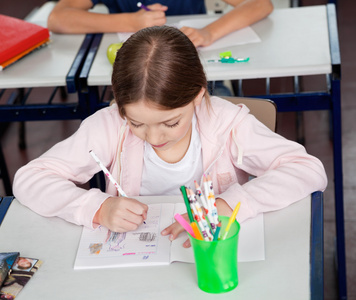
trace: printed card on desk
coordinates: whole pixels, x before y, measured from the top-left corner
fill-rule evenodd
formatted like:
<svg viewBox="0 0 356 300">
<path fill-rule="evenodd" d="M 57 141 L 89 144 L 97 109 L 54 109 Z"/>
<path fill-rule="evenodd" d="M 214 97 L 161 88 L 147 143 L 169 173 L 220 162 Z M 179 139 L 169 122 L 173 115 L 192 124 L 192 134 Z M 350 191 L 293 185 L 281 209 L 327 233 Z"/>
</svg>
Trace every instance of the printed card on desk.
<svg viewBox="0 0 356 300">
<path fill-rule="evenodd" d="M 174 215 L 177 213 L 184 214 L 186 210 L 184 203 L 164 203 L 160 204 L 150 204 L 145 225 L 144 223 L 135 231 L 123 233 L 115 233 L 100 225 L 95 231 L 84 227 L 81 237 L 74 266 L 75 269 L 111 268 L 140 266 L 167 265 L 175 261 L 190 263 L 194 263 L 194 256 L 191 248 L 185 248 L 181 245 L 188 238 L 186 233 L 182 234 L 173 242 L 169 241 L 168 236 L 162 236 L 161 231 L 174 222 Z M 241 225 L 241 234 L 239 238 L 238 257 L 239 262 L 264 260 L 264 235 L 263 214 L 246 222 Z M 244 230 L 246 234 L 242 233 Z"/>
<path fill-rule="evenodd" d="M 1 288 L 6 278 L 11 271 L 12 266 L 13 266 L 15 261 L 20 254 L 19 252 L 6 252 L 4 253 L 0 253 L 0 288 Z"/>
<path fill-rule="evenodd" d="M 15 299 L 24 287 L 29 281 L 41 265 L 42 261 L 33 258 L 23 257 L 18 257 L 14 263 L 10 273 L 7 277 L 1 289 L 0 294 L 0 299 Z"/>
</svg>

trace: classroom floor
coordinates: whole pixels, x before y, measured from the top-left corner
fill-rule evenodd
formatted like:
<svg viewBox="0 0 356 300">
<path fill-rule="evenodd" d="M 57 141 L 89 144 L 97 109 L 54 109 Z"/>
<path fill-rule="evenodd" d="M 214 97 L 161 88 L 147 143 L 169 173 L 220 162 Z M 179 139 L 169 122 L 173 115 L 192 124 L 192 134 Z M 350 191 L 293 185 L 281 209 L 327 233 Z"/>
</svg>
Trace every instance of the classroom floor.
<svg viewBox="0 0 356 300">
<path fill-rule="evenodd" d="M 345 229 L 348 287 L 348 300 L 356 300 L 356 207 L 355 203 L 356 177 L 356 135 L 354 129 L 356 125 L 356 104 L 352 101 L 356 91 L 356 40 L 351 36 L 356 36 L 356 21 L 355 17 L 356 1 L 339 1 L 337 9 L 342 66 L 342 73 L 341 90 L 342 96 L 344 184 Z M 325 300 L 337 299 L 337 285 L 336 280 L 334 252 L 335 226 L 332 145 L 329 136 L 329 114 L 325 111 L 311 111 L 302 113 L 304 121 L 304 129 L 305 145 L 308 152 L 320 158 L 324 164 L 329 178 L 329 184 L 324 194 L 324 223 L 325 233 L 324 237 L 325 269 Z M 40 155 L 54 144 L 70 135 L 79 126 L 79 121 L 50 121 L 46 122 L 26 122 L 26 135 L 27 149 L 21 150 L 18 146 L 19 140 L 18 136 L 19 124 L 10 124 L 2 135 L 1 139 L 11 178 L 12 178 L 17 169 L 30 160 Z M 23 18 L 31 12 L 34 7 L 42 5 L 45 0 L 27 0 L 17 1 L 15 6 L 10 0 L 0 0 L 0 13 L 16 17 Z M 278 113 L 278 132 L 289 139 L 297 140 L 296 113 Z M 303 80 L 303 88 L 312 87 L 322 85 L 323 78 L 315 76 Z M 283 79 L 272 80 L 279 91 L 283 91 L 290 86 L 290 81 Z M 49 95 L 48 88 L 34 90 L 31 97 L 34 99 Z M 246 82 L 246 90 L 252 89 L 254 93 L 261 84 L 260 80 Z M 318 0 L 304 0 L 301 4 L 308 5 L 326 4 L 326 1 Z M 76 101 L 76 95 L 68 95 L 67 101 Z M 3 187 L 0 183 L 0 195 L 4 195 Z M 8 90 L 8 95 L 16 91 Z"/>
</svg>

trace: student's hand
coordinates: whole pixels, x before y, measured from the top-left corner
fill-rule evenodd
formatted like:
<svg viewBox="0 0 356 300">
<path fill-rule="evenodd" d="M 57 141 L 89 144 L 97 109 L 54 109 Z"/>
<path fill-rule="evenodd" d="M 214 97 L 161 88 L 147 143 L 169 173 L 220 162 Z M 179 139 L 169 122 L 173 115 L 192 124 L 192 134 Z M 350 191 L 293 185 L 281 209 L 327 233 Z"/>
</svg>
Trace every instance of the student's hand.
<svg viewBox="0 0 356 300">
<path fill-rule="evenodd" d="M 168 7 L 159 3 L 154 3 L 156 4 L 148 5 L 147 8 L 148 8 L 152 11 L 163 11 L 163 12 L 167 11 Z"/>
<path fill-rule="evenodd" d="M 180 233 L 184 231 L 184 228 L 177 222 L 176 222 L 164 229 L 161 233 L 164 236 L 169 235 L 169 240 L 172 241 L 177 238 Z M 188 239 L 183 243 L 183 247 L 185 248 L 189 248 L 191 245 L 189 239 Z M 187 214 L 182 214 L 182 215 L 186 220 L 189 224 L 189 218 Z"/>
<path fill-rule="evenodd" d="M 147 6 L 150 10 L 151 11 L 147 11 L 143 9 L 141 9 L 135 13 L 134 12 L 135 18 L 136 16 L 135 21 L 136 31 L 148 27 L 157 26 L 161 26 L 165 24 L 166 23 L 166 19 L 165 12 L 168 8 L 167 6 L 164 6 L 160 4 L 155 4 Z"/>
<path fill-rule="evenodd" d="M 125 232 L 135 230 L 139 227 L 147 217 L 148 206 L 142 203 L 135 199 L 123 197 L 110 197 L 105 200 L 96 214 L 94 218 L 94 223 L 98 223 L 106 227 L 115 232 Z"/>
<path fill-rule="evenodd" d="M 230 217 L 233 211 L 233 209 L 228 205 L 226 201 L 221 198 L 216 198 L 216 205 L 218 213 L 218 215 L 225 216 L 226 216 Z"/>
<path fill-rule="evenodd" d="M 199 29 L 183 26 L 180 30 L 191 40 L 195 47 L 202 46 L 207 46 L 213 43 L 211 32 L 204 28 L 200 29 Z"/>
</svg>

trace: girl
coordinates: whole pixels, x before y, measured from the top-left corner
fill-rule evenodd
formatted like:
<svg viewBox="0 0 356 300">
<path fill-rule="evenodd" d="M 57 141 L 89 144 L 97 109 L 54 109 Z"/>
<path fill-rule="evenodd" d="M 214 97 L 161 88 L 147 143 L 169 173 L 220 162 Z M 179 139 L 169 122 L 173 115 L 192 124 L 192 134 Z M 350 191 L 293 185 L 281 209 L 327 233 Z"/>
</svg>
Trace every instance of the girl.
<svg viewBox="0 0 356 300">
<path fill-rule="evenodd" d="M 144 29 L 131 36 L 118 52 L 113 68 L 112 85 L 116 103 L 95 113 L 84 121 L 77 132 L 22 168 L 15 174 L 14 193 L 19 201 L 43 216 L 58 216 L 76 224 L 92 227 L 102 224 L 113 231 L 122 232 L 136 229 L 145 219 L 148 207 L 135 199 L 119 197 L 113 184 L 107 181 L 106 192 L 95 189 L 86 190 L 76 186 L 86 182 L 101 169 L 88 152 L 93 150 L 129 196 L 180 194 L 179 186 L 184 185 L 191 186 L 195 180 L 199 181 L 205 172 L 211 175 L 217 199 L 218 215 L 231 215 L 232 209 L 240 200 L 239 222 L 243 221 L 260 213 L 283 208 L 317 190 L 324 190 L 327 183 L 325 171 L 320 161 L 307 153 L 301 145 L 287 140 L 271 131 L 253 117 L 244 105 L 236 105 L 217 97 L 208 98 L 207 81 L 195 46 L 182 32 L 175 28 L 163 26 Z M 179 224 L 175 223 L 161 232 L 172 240 L 183 230 Z M 249 182 L 249 174 L 257 177 Z M 189 240 L 183 246 L 189 246 Z"/>
</svg>

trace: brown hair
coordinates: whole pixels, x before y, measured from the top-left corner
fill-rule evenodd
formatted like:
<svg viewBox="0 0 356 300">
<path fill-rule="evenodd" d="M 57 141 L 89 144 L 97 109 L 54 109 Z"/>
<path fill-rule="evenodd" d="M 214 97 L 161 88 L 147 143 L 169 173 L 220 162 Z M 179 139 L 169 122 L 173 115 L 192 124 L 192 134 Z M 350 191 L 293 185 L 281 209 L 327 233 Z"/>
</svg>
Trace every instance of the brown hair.
<svg viewBox="0 0 356 300">
<path fill-rule="evenodd" d="M 207 80 L 196 49 L 192 42 L 178 29 L 166 26 L 156 26 L 143 29 L 134 34 L 126 41 L 118 52 L 113 66 L 112 81 L 112 86 L 115 100 L 119 108 L 120 115 L 124 118 L 125 114 L 124 105 L 134 103 L 142 100 L 151 102 L 163 109 L 172 109 L 185 106 L 195 99 L 203 87 L 207 90 Z M 204 93 L 208 98 L 208 92 Z"/>
</svg>

